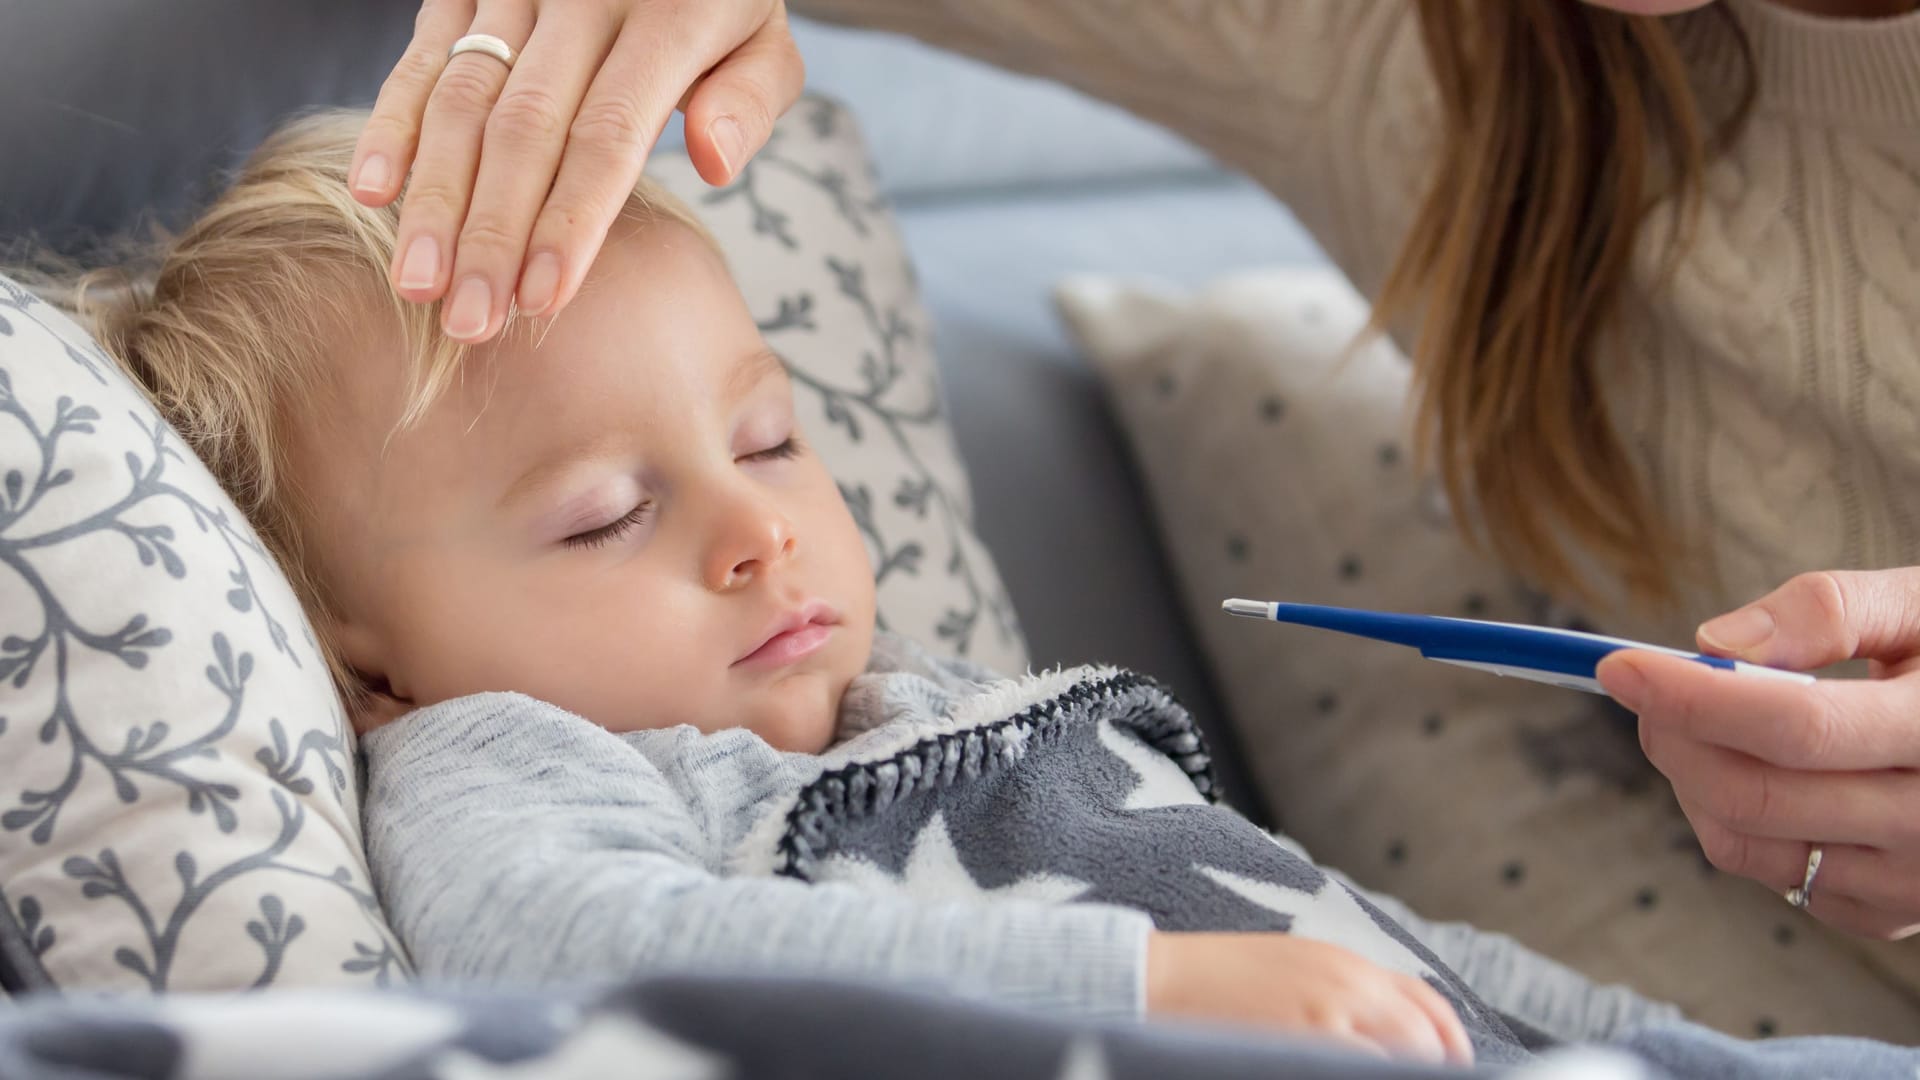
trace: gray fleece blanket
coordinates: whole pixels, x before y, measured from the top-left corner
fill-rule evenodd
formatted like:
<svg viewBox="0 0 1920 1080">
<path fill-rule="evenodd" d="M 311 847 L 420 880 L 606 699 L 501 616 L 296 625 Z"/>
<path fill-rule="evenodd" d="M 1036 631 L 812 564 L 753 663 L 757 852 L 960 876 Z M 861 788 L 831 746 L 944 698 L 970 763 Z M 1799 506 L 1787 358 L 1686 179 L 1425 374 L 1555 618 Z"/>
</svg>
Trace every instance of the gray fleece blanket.
<svg viewBox="0 0 1920 1080">
<path fill-rule="evenodd" d="M 1420 977 L 1453 1002 L 1484 1063 L 1521 1061 L 1549 1040 L 1499 1015 L 1396 922 L 1285 843 L 1214 801 L 1215 781 L 1201 734 L 1192 718 L 1159 683 L 1139 673 L 1093 666 L 1004 681 L 961 697 L 931 680 L 898 677 L 863 685 L 894 700 L 848 703 L 886 721 L 833 753 L 836 764 L 804 787 L 747 842 L 739 863 L 816 883 L 838 882 L 939 900 L 970 896 L 1109 903 L 1147 912 L 1162 931 L 1283 931 L 1335 943 L 1388 969 Z"/>
</svg>

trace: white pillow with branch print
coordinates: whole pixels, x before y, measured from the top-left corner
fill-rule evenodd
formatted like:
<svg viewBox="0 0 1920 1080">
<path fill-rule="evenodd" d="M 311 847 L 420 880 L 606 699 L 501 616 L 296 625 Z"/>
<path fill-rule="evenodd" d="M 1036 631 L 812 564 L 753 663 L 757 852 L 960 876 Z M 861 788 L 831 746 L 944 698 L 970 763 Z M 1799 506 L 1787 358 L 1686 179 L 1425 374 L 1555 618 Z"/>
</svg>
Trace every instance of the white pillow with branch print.
<svg viewBox="0 0 1920 1080">
<path fill-rule="evenodd" d="M 8 966 L 24 985 L 154 990 L 226 989 L 289 983 L 385 983 L 406 970 L 369 885 L 361 851 L 349 732 L 302 614 L 282 574 L 207 471 L 80 329 L 20 287 L 0 278 L 0 758 L 9 762 L 0 786 L 0 933 L 14 939 Z"/>
</svg>

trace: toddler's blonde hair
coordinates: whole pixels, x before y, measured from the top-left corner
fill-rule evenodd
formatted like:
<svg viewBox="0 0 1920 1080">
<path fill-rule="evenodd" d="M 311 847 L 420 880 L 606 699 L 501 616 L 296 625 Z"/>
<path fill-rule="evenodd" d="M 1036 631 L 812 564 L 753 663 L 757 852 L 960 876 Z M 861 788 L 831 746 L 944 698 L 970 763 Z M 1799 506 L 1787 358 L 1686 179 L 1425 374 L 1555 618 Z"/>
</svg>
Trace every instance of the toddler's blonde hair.
<svg viewBox="0 0 1920 1080">
<path fill-rule="evenodd" d="M 439 304 L 417 305 L 397 297 L 388 282 L 403 200 L 371 209 L 352 199 L 346 179 L 356 143 L 368 115 L 364 110 L 327 110 L 304 115 L 279 128 L 246 161 L 227 188 L 181 235 L 131 245 L 117 267 L 22 273 L 31 287 L 76 316 L 145 392 L 244 513 L 287 573 L 320 638 L 322 651 L 348 709 L 357 710 L 367 690 L 331 640 L 332 598 L 308 556 L 307 513 L 286 469 L 293 422 L 300 412 L 332 399 L 323 390 L 334 354 L 354 341 L 381 340 L 363 332 L 383 321 L 401 348 L 393 361 L 404 365 L 408 392 L 399 427 L 414 425 L 457 377 L 468 349 L 440 331 Z M 644 177 L 621 209 L 619 221 L 636 225 L 675 220 L 714 243 L 689 207 Z M 526 320 L 510 311 L 506 333 L 524 332 Z"/>
</svg>

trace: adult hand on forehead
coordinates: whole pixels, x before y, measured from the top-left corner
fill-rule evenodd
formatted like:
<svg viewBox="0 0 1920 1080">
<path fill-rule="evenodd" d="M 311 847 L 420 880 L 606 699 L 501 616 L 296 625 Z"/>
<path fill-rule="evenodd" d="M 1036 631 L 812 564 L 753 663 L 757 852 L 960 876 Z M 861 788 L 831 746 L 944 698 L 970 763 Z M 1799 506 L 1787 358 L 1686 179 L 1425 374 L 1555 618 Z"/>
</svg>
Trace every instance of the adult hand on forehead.
<svg viewBox="0 0 1920 1080">
<path fill-rule="evenodd" d="M 1801 885 L 1813 844 L 1825 851 L 1811 894 L 1810 913 L 1854 934 L 1891 940 L 1920 932 L 1920 566 L 1874 572 L 1804 573 L 1764 598 L 1701 626 L 1698 643 L 1704 652 L 1782 668 L 1809 670 L 1852 658 L 1869 658 L 1871 679 L 1825 679 L 1811 686 L 1744 677 L 1674 657 L 1627 649 L 1611 655 L 1599 667 L 1599 680 L 1616 699 L 1639 715 L 1640 739 L 1650 759 L 1669 779 L 1711 862 L 1781 892 Z"/>
<path fill-rule="evenodd" d="M 635 182 L 654 143 L 676 106 L 685 112 L 688 154 L 700 175 L 712 185 L 728 183 L 766 141 L 775 119 L 799 97 L 805 70 L 790 33 L 783 0 L 423 0 L 411 42 L 384 85 L 357 148 L 349 181 L 356 200 L 379 207 L 395 199 L 411 170 L 390 279 L 401 297 L 424 304 L 445 297 L 441 319 L 449 336 L 470 343 L 491 339 L 504 324 L 510 298 L 528 315 L 554 314 L 572 298 Z M 512 64 L 484 52 L 447 53 L 467 34 L 492 34 L 516 52 Z"/>
</svg>

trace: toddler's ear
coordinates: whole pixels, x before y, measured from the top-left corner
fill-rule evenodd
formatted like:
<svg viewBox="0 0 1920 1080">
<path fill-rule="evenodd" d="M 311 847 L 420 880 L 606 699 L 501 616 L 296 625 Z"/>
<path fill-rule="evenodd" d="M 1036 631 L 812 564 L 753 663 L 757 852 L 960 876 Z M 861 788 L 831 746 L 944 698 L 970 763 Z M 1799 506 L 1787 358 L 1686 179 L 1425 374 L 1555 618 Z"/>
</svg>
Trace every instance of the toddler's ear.
<svg viewBox="0 0 1920 1080">
<path fill-rule="evenodd" d="M 355 672 L 355 676 L 360 682 L 359 692 L 353 696 L 350 719 L 357 734 L 363 734 L 397 719 L 414 708 L 413 703 L 392 694 L 383 680 L 370 679 Z"/>
<path fill-rule="evenodd" d="M 357 733 L 364 733 L 391 722 L 415 707 L 402 688 L 397 690 L 385 668 L 384 651 L 372 634 L 363 627 L 335 621 L 328 626 L 330 640 L 340 651 L 354 685 L 345 688 L 351 722 Z"/>
</svg>

